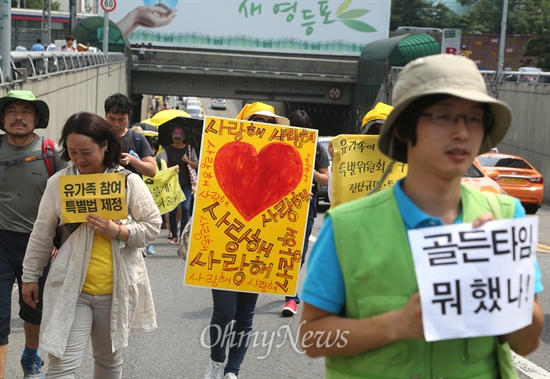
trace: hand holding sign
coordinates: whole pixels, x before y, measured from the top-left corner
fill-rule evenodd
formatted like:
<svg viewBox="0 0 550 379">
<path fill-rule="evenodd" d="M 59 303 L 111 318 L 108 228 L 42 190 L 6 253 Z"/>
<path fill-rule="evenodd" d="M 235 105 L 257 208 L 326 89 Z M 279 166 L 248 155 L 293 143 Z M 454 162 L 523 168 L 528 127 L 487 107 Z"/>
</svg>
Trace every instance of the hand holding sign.
<svg viewBox="0 0 550 379">
<path fill-rule="evenodd" d="M 120 225 L 111 220 L 102 218 L 94 214 L 90 214 L 86 216 L 86 219 L 89 224 L 94 230 L 98 234 L 104 237 L 111 238 L 117 238 L 121 236 L 118 232 L 120 229 Z"/>
<path fill-rule="evenodd" d="M 419 293 L 417 293 L 412 296 L 402 308 L 394 312 L 393 313 L 396 318 L 392 320 L 392 324 L 396 329 L 399 339 L 416 339 L 424 337 L 424 331 L 423 327 L 421 303 Z"/>
<path fill-rule="evenodd" d="M 459 224 L 411 230 L 408 233 L 415 264 L 416 275 L 422 303 L 425 338 L 428 342 L 448 339 L 500 335 L 509 333 L 531 324 L 533 315 L 533 310 L 535 275 L 535 256 L 537 241 L 538 218 L 519 218 L 487 222 L 480 228 L 473 228 L 471 224 Z M 483 214 L 475 223 L 481 223 L 491 218 Z"/>
</svg>

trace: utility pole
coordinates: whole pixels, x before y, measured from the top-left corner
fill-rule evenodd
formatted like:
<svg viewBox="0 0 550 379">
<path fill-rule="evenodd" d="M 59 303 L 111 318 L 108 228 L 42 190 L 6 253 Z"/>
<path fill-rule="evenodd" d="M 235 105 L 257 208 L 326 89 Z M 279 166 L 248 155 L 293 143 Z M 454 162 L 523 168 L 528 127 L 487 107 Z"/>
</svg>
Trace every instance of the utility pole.
<svg viewBox="0 0 550 379">
<path fill-rule="evenodd" d="M 508 15 L 508 0 L 503 0 L 503 9 L 501 25 L 500 41 L 499 50 L 498 60 L 497 73 L 497 80 L 499 80 L 503 70 L 506 39 L 507 13 Z"/>
<path fill-rule="evenodd" d="M 42 26 L 42 41 L 47 47 L 51 42 L 51 0 L 43 0 Z"/>
<path fill-rule="evenodd" d="M 2 58 L 0 66 L 4 77 L 4 81 L 7 82 L 12 79 L 11 74 L 11 67 L 10 63 L 11 59 L 11 1 L 0 1 L 0 54 Z"/>
<path fill-rule="evenodd" d="M 108 53 L 109 43 L 108 45 L 109 31 L 109 12 L 104 12 L 104 16 L 103 35 L 103 51 L 104 53 Z"/>
<path fill-rule="evenodd" d="M 73 31 L 76 25 L 77 21 L 77 11 L 76 0 L 70 0 L 70 27 L 69 34 L 73 34 Z"/>
</svg>

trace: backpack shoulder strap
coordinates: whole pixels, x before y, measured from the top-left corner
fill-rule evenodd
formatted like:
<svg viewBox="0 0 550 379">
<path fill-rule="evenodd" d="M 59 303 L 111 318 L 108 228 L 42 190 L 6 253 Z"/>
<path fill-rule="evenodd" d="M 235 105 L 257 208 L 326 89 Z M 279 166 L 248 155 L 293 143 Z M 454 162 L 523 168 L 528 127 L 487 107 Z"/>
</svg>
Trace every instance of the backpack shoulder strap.
<svg viewBox="0 0 550 379">
<path fill-rule="evenodd" d="M 30 162 L 43 159 L 45 163 L 47 171 L 50 177 L 56 172 L 55 152 L 55 144 L 53 140 L 42 137 L 42 151 L 40 155 L 24 157 L 20 156 L 16 158 L 9 161 L 0 162 L 0 166 L 3 168 Z M 2 139 L 0 138 L 0 144 Z"/>
<path fill-rule="evenodd" d="M 160 155 L 161 154 L 157 154 L 155 157 L 158 169 L 158 170 L 162 170 L 162 161 Z"/>
<path fill-rule="evenodd" d="M 125 177 L 125 188 L 127 188 L 127 179 L 129 175 L 133 173 L 133 172 L 127 169 L 123 168 L 119 170 L 114 171 L 116 172 L 123 173 Z"/>
<path fill-rule="evenodd" d="M 171 145 L 167 145 L 169 146 L 164 147 L 164 151 L 166 152 L 166 162 L 168 167 L 172 167 L 170 165 L 170 161 L 169 156 L 172 148 Z"/>
<path fill-rule="evenodd" d="M 139 155 L 141 156 L 141 152 L 142 138 L 141 134 L 138 133 L 132 130 L 131 131 L 133 136 L 134 146 L 136 150 L 135 152 Z"/>
<path fill-rule="evenodd" d="M 50 139 L 42 137 L 43 141 L 42 142 L 42 152 L 44 156 L 44 160 L 48 173 L 50 177 L 56 172 L 55 147 L 55 142 Z"/>
</svg>

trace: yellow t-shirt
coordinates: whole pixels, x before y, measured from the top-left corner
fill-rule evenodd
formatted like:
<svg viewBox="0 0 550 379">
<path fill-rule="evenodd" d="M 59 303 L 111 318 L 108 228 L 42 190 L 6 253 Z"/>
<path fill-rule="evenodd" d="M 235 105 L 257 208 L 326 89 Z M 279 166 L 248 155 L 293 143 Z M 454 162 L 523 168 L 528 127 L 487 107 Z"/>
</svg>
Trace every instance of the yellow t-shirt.
<svg viewBox="0 0 550 379">
<path fill-rule="evenodd" d="M 94 233 L 93 245 L 87 273 L 82 289 L 83 292 L 96 296 L 100 295 L 111 294 L 113 291 L 113 269 L 112 254 L 111 239 Z"/>
</svg>

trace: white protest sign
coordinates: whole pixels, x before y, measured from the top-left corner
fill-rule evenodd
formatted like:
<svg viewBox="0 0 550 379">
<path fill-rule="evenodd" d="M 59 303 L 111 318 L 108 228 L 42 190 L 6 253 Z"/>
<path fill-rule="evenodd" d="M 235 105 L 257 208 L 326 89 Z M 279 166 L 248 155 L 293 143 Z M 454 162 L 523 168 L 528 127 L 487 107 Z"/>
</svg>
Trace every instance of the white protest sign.
<svg viewBox="0 0 550 379">
<path fill-rule="evenodd" d="M 485 224 L 480 228 L 474 228 L 468 223 L 411 230 L 408 233 L 413 256 L 421 300 L 425 339 L 429 342 L 448 339 L 500 335 L 509 333 L 531 324 L 534 295 L 536 250 L 538 241 L 538 217 L 533 217 L 493 221 Z"/>
</svg>

